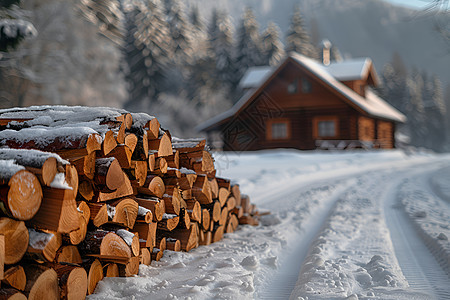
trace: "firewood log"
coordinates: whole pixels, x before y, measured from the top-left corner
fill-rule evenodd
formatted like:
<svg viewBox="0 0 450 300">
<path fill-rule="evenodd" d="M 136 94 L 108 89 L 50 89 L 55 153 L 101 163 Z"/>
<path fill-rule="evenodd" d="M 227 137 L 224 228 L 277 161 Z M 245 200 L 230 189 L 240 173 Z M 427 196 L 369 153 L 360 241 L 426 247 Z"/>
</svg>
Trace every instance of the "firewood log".
<svg viewBox="0 0 450 300">
<path fill-rule="evenodd" d="M 180 168 L 179 157 L 179 151 L 175 150 L 172 151 L 174 152 L 170 155 L 166 157 L 165 157 L 168 167 L 176 169 L 178 169 Z"/>
<path fill-rule="evenodd" d="M 54 150 L 54 152 L 61 156 L 63 159 L 67 159 L 72 158 L 85 156 L 97 150 L 101 150 L 102 148 L 102 139 L 100 135 L 96 133 L 93 133 L 88 135 L 87 141 L 85 146 L 83 147 L 78 148 L 70 149 L 63 148 Z M 52 150 L 48 149 L 48 151 L 52 151 L 53 152 Z M 47 150 L 45 148 L 41 150 Z"/>
<path fill-rule="evenodd" d="M 201 233 L 204 233 L 199 235 L 199 245 L 203 245 L 206 246 L 211 244 L 212 240 L 212 232 L 210 231 L 205 231 L 201 230 Z"/>
<path fill-rule="evenodd" d="M 212 243 L 220 241 L 223 237 L 223 233 L 224 233 L 225 226 L 221 225 L 216 227 L 215 227 L 212 232 Z"/>
<path fill-rule="evenodd" d="M 134 227 L 133 228 L 133 232 L 137 232 L 138 233 L 141 240 L 140 244 L 142 249 L 143 247 L 147 248 L 151 248 L 155 247 L 157 223 L 155 222 L 153 223 L 135 223 Z"/>
<path fill-rule="evenodd" d="M 131 248 L 124 239 L 114 232 L 102 230 L 97 230 L 93 231 L 89 231 L 86 236 L 85 240 L 79 245 L 80 252 L 83 254 L 95 254 L 117 256 L 129 258 L 132 256 L 132 252 Z"/>
<path fill-rule="evenodd" d="M 40 265 L 31 264 L 27 264 L 23 266 L 26 274 L 27 280 L 26 286 L 24 292 L 28 297 L 28 299 L 37 299 L 41 300 L 48 299 L 59 299 L 59 290 L 57 273 L 53 269 L 45 267 Z"/>
<path fill-rule="evenodd" d="M 214 171 L 215 167 L 214 166 L 214 161 L 211 155 L 208 151 L 202 151 L 202 158 L 195 161 L 191 163 L 191 168 L 199 174 L 206 174 Z"/>
<path fill-rule="evenodd" d="M 213 202 L 209 204 L 202 204 L 201 206 L 202 208 L 206 208 L 210 213 L 210 214 L 212 221 L 217 222 L 219 221 L 221 214 L 222 208 L 221 210 L 220 202 L 216 200 L 216 201 Z"/>
<path fill-rule="evenodd" d="M 152 222 L 153 220 L 153 215 L 152 211 L 148 209 L 141 206 L 139 206 L 138 211 L 138 213 L 136 221 L 142 221 L 148 224 Z"/>
<path fill-rule="evenodd" d="M 158 235 L 162 235 L 167 238 L 170 237 L 170 238 L 174 238 L 178 240 L 180 240 L 181 245 L 181 249 L 185 251 L 189 251 L 194 248 L 198 247 L 198 226 L 196 223 L 192 223 L 190 229 L 176 229 L 172 231 L 159 231 L 157 232 L 157 237 L 159 236 Z"/>
<path fill-rule="evenodd" d="M 245 214 L 249 214 L 251 210 L 251 204 L 250 199 L 248 195 L 242 195 L 241 197 L 241 201 L 238 201 L 236 197 L 236 205 L 240 205 L 243 209 L 243 211 Z"/>
<path fill-rule="evenodd" d="M 147 161 L 138 161 L 132 160 L 131 163 L 131 168 L 129 172 L 132 177 L 133 178 L 137 181 L 138 185 L 139 186 L 143 186 L 145 183 L 147 178 L 148 170 L 148 165 Z"/>
<path fill-rule="evenodd" d="M 192 190 L 194 196 L 201 204 L 205 204 L 212 203 L 213 201 L 211 189 L 210 184 L 206 176 L 204 175 L 198 175 L 193 187 Z"/>
<path fill-rule="evenodd" d="M 118 161 L 113 157 L 111 158 L 100 158 L 96 159 L 95 164 L 95 176 L 94 180 L 95 184 L 100 185 L 106 186 L 109 190 L 113 191 L 120 187 L 120 186 L 124 184 L 124 178 L 122 169 Z"/>
<path fill-rule="evenodd" d="M 71 197 L 76 198 L 78 191 L 79 181 L 79 177 L 75 166 L 71 165 L 66 165 L 65 170 L 65 181 L 72 190 L 67 190 L 66 193 L 70 194 L 71 192 Z M 55 179 L 57 175 L 56 174 Z M 56 188 L 58 187 L 57 185 Z"/>
<path fill-rule="evenodd" d="M 137 137 L 137 143 L 135 148 L 133 152 L 132 159 L 135 160 L 147 160 L 148 158 L 149 153 L 148 142 L 148 135 L 146 130 L 142 128 L 137 127 L 133 127 L 132 130 L 135 134 Z"/>
<path fill-rule="evenodd" d="M 4 274 L 4 278 L 2 279 L 2 283 L 7 285 L 15 289 L 22 291 L 24 291 L 26 284 L 26 275 L 24 270 L 22 266 L 20 265 L 16 265 L 7 269 Z"/>
<path fill-rule="evenodd" d="M 167 247 L 166 247 L 167 242 L 167 238 L 163 236 L 161 236 L 157 234 L 157 236 L 155 248 L 157 248 L 163 251 L 166 250 Z"/>
<path fill-rule="evenodd" d="M 190 228 L 191 220 L 189 214 L 186 210 L 185 208 L 182 208 L 180 212 L 180 215 L 179 222 L 177 226 L 179 228 L 185 229 L 189 229 Z"/>
<path fill-rule="evenodd" d="M 157 248 L 154 248 L 151 253 L 151 260 L 154 261 L 158 261 L 163 257 L 163 253 L 164 251 Z"/>
<path fill-rule="evenodd" d="M 59 168 L 63 168 L 68 162 L 64 160 L 56 154 L 41 151 L 37 150 L 21 149 L 0 149 L 0 160 L 14 160 L 16 164 L 23 166 L 29 171 L 37 176 L 43 186 L 44 185 L 49 186 L 52 182 Z"/>
<path fill-rule="evenodd" d="M 219 195 L 219 189 L 218 184 L 215 178 L 208 178 L 208 180 L 210 184 L 212 196 L 213 199 L 218 199 Z"/>
<path fill-rule="evenodd" d="M 30 224 L 38 228 L 64 233 L 68 233 L 79 228 L 79 214 L 74 196 L 72 190 L 43 187 L 43 200 L 40 208 L 37 214 L 30 220 Z"/>
<path fill-rule="evenodd" d="M 163 217 L 163 219 L 157 223 L 157 228 L 160 230 L 164 230 L 171 231 L 176 228 L 179 222 L 180 217 L 176 215 L 172 214 L 164 214 Z"/>
<path fill-rule="evenodd" d="M 149 250 L 147 249 L 149 248 L 141 248 L 140 263 L 140 264 L 149 265 L 150 265 L 151 261 L 151 255 Z"/>
<path fill-rule="evenodd" d="M 163 195 L 163 198 L 165 206 L 165 212 L 169 214 L 172 214 L 179 215 L 181 207 L 180 200 L 181 197 L 180 197 L 178 193 L 173 193 L 172 195 L 166 194 Z"/>
<path fill-rule="evenodd" d="M 87 232 L 87 228 L 89 219 L 87 221 L 81 212 L 78 212 L 78 218 L 79 220 L 78 225 L 79 223 L 78 229 L 71 231 L 68 236 L 64 234 L 64 239 L 74 245 L 78 245 L 81 241 L 83 241 Z"/>
<path fill-rule="evenodd" d="M 94 177 L 95 172 L 96 156 L 96 152 L 91 152 L 91 153 L 84 156 L 69 158 L 68 159 L 71 164 L 74 165 L 79 175 L 83 175 L 92 180 Z"/>
<path fill-rule="evenodd" d="M 48 232 L 38 231 L 30 228 L 28 229 L 29 235 L 29 245 L 27 249 L 27 257 L 33 259 L 44 262 L 46 261 L 51 262 L 55 260 L 58 249 L 62 246 L 62 234 L 55 232 Z"/>
<path fill-rule="evenodd" d="M 237 207 L 238 206 L 242 206 L 244 205 L 241 205 L 241 194 L 240 190 L 239 185 L 236 184 L 231 186 L 231 195 L 235 198 Z M 244 206 L 244 211 L 245 211 L 245 207 Z"/>
<path fill-rule="evenodd" d="M 101 264 L 99 260 L 95 259 L 92 263 L 87 266 L 86 271 L 88 271 L 88 295 L 92 294 L 94 291 L 99 281 L 103 280 L 103 269 Z"/>
<path fill-rule="evenodd" d="M 109 193 L 105 192 L 100 192 L 98 195 L 97 201 L 103 202 L 104 201 L 113 200 L 119 198 L 126 197 L 132 195 L 133 195 L 133 188 L 129 179 L 127 175 L 123 172 L 122 172 L 124 180 L 124 184 L 123 184 L 118 188 L 114 191 Z"/>
<path fill-rule="evenodd" d="M 208 230 L 210 226 L 211 222 L 211 215 L 208 209 L 202 209 L 202 218 L 201 225 L 204 230 Z"/>
<path fill-rule="evenodd" d="M 173 139 L 172 142 L 172 147 L 180 152 L 180 154 L 193 152 L 200 151 L 204 149 L 206 144 L 206 140 L 204 139 Z"/>
<path fill-rule="evenodd" d="M 135 151 L 138 141 L 138 139 L 136 135 L 132 133 L 127 133 L 124 139 L 124 144 L 130 149 L 132 153 Z"/>
<path fill-rule="evenodd" d="M 228 209 L 226 206 L 222 208 L 219 220 L 218 221 L 219 225 L 224 226 L 226 225 L 226 223 L 228 216 Z"/>
<path fill-rule="evenodd" d="M 151 196 L 155 196 L 161 199 L 165 192 L 165 185 L 163 180 L 159 176 L 155 175 L 148 175 L 143 186 L 141 187 L 136 187 L 138 193 Z"/>
<path fill-rule="evenodd" d="M 228 190 L 230 193 L 231 191 L 231 183 L 229 179 L 222 178 L 218 177 L 216 177 L 216 180 L 218 184 L 219 188 L 224 188 Z"/>
<path fill-rule="evenodd" d="M 102 143 L 102 154 L 106 156 L 107 155 L 115 148 L 116 148 L 117 144 L 116 140 L 114 136 L 114 132 L 111 130 L 110 130 L 106 132 Z"/>
<path fill-rule="evenodd" d="M 144 127 L 148 128 L 147 132 L 149 140 L 156 139 L 158 138 L 160 129 L 160 125 L 159 121 L 155 118 L 151 120 L 144 126 Z"/>
<path fill-rule="evenodd" d="M 158 175 L 162 176 L 168 172 L 168 167 L 166 159 L 163 157 L 157 157 L 155 160 L 155 167 L 153 171 L 152 172 Z"/>
<path fill-rule="evenodd" d="M 79 193 L 85 200 L 90 201 L 93 199 L 94 195 L 94 189 L 92 183 L 88 180 L 84 180 L 80 182 L 78 192 L 79 190 Z"/>
<path fill-rule="evenodd" d="M 0 234 L 0 279 L 1 281 L 4 277 L 5 265 L 5 236 Z"/>
<path fill-rule="evenodd" d="M 0 207 L 4 214 L 19 220 L 28 220 L 35 216 L 41 205 L 43 195 L 41 185 L 36 176 L 32 173 L 23 169 L 23 167 L 13 163 L 13 161 L 8 161 L 0 160 L 0 201 L 4 204 Z"/>
<path fill-rule="evenodd" d="M 130 257 L 128 263 L 124 265 L 120 264 L 118 265 L 119 269 L 119 276 L 124 277 L 130 277 L 138 274 L 139 272 L 139 264 L 140 260 L 139 256 L 135 256 L 137 257 Z"/>
<path fill-rule="evenodd" d="M 227 222 L 225 233 L 230 233 L 234 232 L 239 224 L 239 221 L 236 215 L 235 214 L 231 214 Z"/>
<path fill-rule="evenodd" d="M 117 145 L 112 151 L 108 153 L 105 157 L 113 157 L 117 159 L 121 167 L 121 168 L 128 169 L 131 167 L 132 152 L 131 150 L 128 146 L 124 145 Z"/>
<path fill-rule="evenodd" d="M 187 200 L 186 203 L 187 204 L 186 211 L 188 212 L 189 216 L 192 221 L 201 222 L 202 217 L 201 206 L 199 202 L 197 201 L 191 200 Z"/>
<path fill-rule="evenodd" d="M 14 264 L 20 261 L 24 255 L 28 247 L 29 241 L 29 234 L 24 222 L 22 221 L 17 221 L 3 216 L 0 220 L 0 235 L 4 235 L 5 249 L 4 264 Z"/>
<path fill-rule="evenodd" d="M 181 244 L 179 240 L 171 238 L 167 238 L 166 241 L 166 246 L 167 250 L 176 251 L 176 252 L 181 251 Z"/>
<path fill-rule="evenodd" d="M 247 214 L 244 214 L 243 216 L 239 218 L 239 224 L 245 224 L 249 225 L 256 226 L 260 223 L 256 219 L 251 216 Z"/>
<path fill-rule="evenodd" d="M 244 212 L 242 207 L 240 206 L 235 206 L 237 207 L 233 208 L 232 213 L 236 215 L 237 218 L 239 218 L 243 216 Z"/>
<path fill-rule="evenodd" d="M 229 211 L 233 210 L 236 206 L 236 201 L 234 197 L 229 197 L 226 203 L 226 206 Z"/>
<path fill-rule="evenodd" d="M 219 190 L 218 198 L 220 203 L 222 207 L 226 204 L 230 194 L 229 190 L 223 187 L 220 187 Z"/>
<path fill-rule="evenodd" d="M 134 200 L 141 206 L 147 209 L 151 210 L 151 211 L 153 215 L 153 221 L 157 222 L 162 220 L 162 216 L 166 213 L 165 205 L 165 201 L 161 199 L 156 198 L 152 198 L 134 197 Z"/>
<path fill-rule="evenodd" d="M 56 255 L 56 261 L 59 263 L 65 263 L 80 264 L 82 263 L 82 259 L 78 249 L 77 246 L 72 245 L 68 245 L 66 246 L 62 246 L 58 251 Z"/>
<path fill-rule="evenodd" d="M 104 267 L 106 268 L 105 277 L 119 277 L 119 272 L 118 265 L 115 263 L 109 263 Z"/>
<path fill-rule="evenodd" d="M 58 280 L 60 291 L 60 299 L 65 299 L 69 300 L 73 299 L 76 300 L 81 299 L 79 300 L 85 299 L 87 291 L 88 283 L 88 279 L 87 272 L 82 268 L 76 265 L 68 264 L 57 264 L 52 267 L 56 272 L 58 276 Z"/>
<path fill-rule="evenodd" d="M 148 157 L 148 167 L 150 172 L 154 172 L 154 171 L 156 168 L 156 162 L 157 152 L 154 150 L 149 150 Z"/>
<path fill-rule="evenodd" d="M 17 289 L 11 288 L 3 288 L 1 289 L 0 290 L 0 299 L 16 300 L 27 300 L 27 297 L 19 291 Z"/>
<path fill-rule="evenodd" d="M 138 214 L 139 208 L 138 202 L 131 198 L 122 198 L 109 203 L 109 205 L 115 208 L 114 210 L 115 212 L 112 218 L 112 222 L 123 224 L 129 228 L 133 228 L 135 222 Z"/>
<path fill-rule="evenodd" d="M 173 154 L 172 143 L 170 138 L 166 131 L 162 136 L 152 140 L 150 135 L 148 135 L 149 139 L 149 141 L 148 146 L 150 150 L 157 150 L 158 152 L 158 157 L 162 157 L 171 155 Z"/>
</svg>

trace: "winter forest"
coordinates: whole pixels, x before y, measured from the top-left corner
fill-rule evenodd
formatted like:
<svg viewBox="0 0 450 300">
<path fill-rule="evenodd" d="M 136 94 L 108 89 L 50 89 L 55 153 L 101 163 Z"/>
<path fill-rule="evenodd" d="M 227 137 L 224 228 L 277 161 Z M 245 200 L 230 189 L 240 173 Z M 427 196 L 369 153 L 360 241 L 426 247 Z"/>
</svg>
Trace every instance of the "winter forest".
<svg viewBox="0 0 450 300">
<path fill-rule="evenodd" d="M 231 107 L 241 95 L 238 84 L 245 71 L 252 66 L 275 66 L 292 50 L 319 60 L 322 52 L 320 43 L 316 44 L 299 8 L 293 7 L 288 31 L 283 34 L 275 23 L 258 24 L 251 6 L 245 8 L 239 20 L 233 21 L 227 11 L 217 9 L 205 17 L 199 7 L 188 6 L 181 0 L 112 0 L 95 1 L 43 0 L 17 1 L 0 1 L 0 108 L 6 107 L 51 104 L 123 107 L 131 111 L 143 111 L 155 116 L 177 136 L 186 137 L 198 135 L 193 128 L 199 123 Z M 449 118 L 450 114 L 450 87 L 445 90 L 438 76 L 416 68 L 408 69 L 399 53 L 393 53 L 391 62 L 377 72 L 383 82 L 377 93 L 408 117 L 408 122 L 399 129 L 403 142 L 414 146 L 427 148 L 441 152 L 450 150 Z M 342 60 L 339 50 L 333 47 L 332 60 Z"/>
</svg>

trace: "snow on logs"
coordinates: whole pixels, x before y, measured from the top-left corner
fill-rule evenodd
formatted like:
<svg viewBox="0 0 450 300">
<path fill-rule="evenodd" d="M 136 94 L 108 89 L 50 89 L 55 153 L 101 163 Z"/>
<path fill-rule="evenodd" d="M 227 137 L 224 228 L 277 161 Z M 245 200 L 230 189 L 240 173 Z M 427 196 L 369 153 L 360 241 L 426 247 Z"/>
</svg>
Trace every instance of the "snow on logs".
<svg viewBox="0 0 450 300">
<path fill-rule="evenodd" d="M 239 185 L 232 185 L 229 179 L 216 177 L 214 160 L 203 139 L 185 139 L 173 138 L 168 131 L 161 128 L 157 119 L 143 113 L 130 113 L 122 109 L 56 106 L 37 106 L 0 110 L 0 277 L 1 283 L 0 298 L 57 299 L 84 299 L 86 295 L 94 293 L 96 285 L 104 277 L 137 275 L 140 264 L 150 265 L 151 261 L 161 259 L 165 251 L 188 251 L 200 245 L 208 245 L 221 239 L 224 234 L 234 232 L 239 224 L 258 224 L 258 212 L 247 195 L 241 195 Z"/>
</svg>

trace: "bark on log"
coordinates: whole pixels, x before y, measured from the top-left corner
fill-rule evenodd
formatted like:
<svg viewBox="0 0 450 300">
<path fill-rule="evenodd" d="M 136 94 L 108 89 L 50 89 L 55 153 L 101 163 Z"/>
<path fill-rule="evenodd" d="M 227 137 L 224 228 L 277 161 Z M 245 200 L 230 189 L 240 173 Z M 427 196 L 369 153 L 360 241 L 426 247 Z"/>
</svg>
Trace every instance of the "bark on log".
<svg viewBox="0 0 450 300">
<path fill-rule="evenodd" d="M 93 153 L 88 154 L 85 156 L 70 158 L 68 159 L 71 164 L 76 168 L 77 172 L 79 175 L 83 175 L 92 180 L 93 179 L 95 174 L 96 152 L 91 152 Z"/>
<path fill-rule="evenodd" d="M 194 248 L 198 247 L 198 225 L 194 222 L 189 229 L 178 229 L 171 231 L 158 231 L 156 236 L 161 235 L 167 238 L 167 237 L 174 238 L 178 240 L 180 240 L 181 245 L 181 249 L 185 251 L 189 251 Z"/>
<path fill-rule="evenodd" d="M 166 246 L 167 250 L 176 251 L 176 252 L 181 251 L 181 244 L 179 240 L 171 238 L 167 238 L 166 241 Z"/>
<path fill-rule="evenodd" d="M 14 264 L 20 261 L 24 255 L 28 247 L 29 241 L 29 234 L 24 222 L 22 221 L 17 221 L 3 216 L 0 220 L 0 234 L 4 236 L 5 242 L 5 257 L 4 264 Z"/>
<path fill-rule="evenodd" d="M 171 214 L 165 214 L 163 217 L 163 219 L 157 223 L 157 226 L 158 230 L 162 230 L 171 231 L 176 228 L 179 222 L 180 218 L 179 216 Z"/>
<path fill-rule="evenodd" d="M 101 230 L 95 230 L 87 233 L 86 238 L 79 246 L 80 251 L 84 254 L 98 254 L 103 255 L 118 256 L 128 258 L 132 257 L 131 247 L 125 242 L 123 238 L 116 234 L 117 233 Z"/>
</svg>

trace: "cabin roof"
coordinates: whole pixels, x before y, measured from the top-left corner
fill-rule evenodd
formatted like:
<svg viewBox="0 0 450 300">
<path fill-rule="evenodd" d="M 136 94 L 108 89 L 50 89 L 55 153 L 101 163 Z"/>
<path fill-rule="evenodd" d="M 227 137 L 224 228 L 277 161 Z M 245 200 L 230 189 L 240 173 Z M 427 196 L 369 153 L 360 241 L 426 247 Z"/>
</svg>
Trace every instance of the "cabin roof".
<svg viewBox="0 0 450 300">
<path fill-rule="evenodd" d="M 372 64 L 372 60 L 369 58 L 358 58 L 356 59 L 347 60 L 340 62 L 333 62 L 327 66 L 323 66 L 334 78 L 340 81 L 344 81 L 364 79 L 370 71 L 370 68 Z"/>
<path fill-rule="evenodd" d="M 267 77 L 265 76 L 270 76 L 270 75 L 274 69 L 273 67 L 269 66 L 260 66 L 258 67 L 251 67 L 246 71 L 244 75 L 240 81 L 239 86 L 244 89 L 248 88 L 252 88 L 257 86 Z"/>
<path fill-rule="evenodd" d="M 290 59 L 310 72 L 340 95 L 351 105 L 361 110 L 374 117 L 386 119 L 402 123 L 406 121 L 406 117 L 401 113 L 375 94 L 372 90 L 368 89 L 365 98 L 361 96 L 351 89 L 342 83 L 330 73 L 328 68 L 314 60 L 298 53 L 291 53 L 289 57 L 284 60 L 277 68 L 266 71 L 262 77 L 264 69 L 260 67 L 260 80 L 257 85 L 250 88 L 235 104 L 232 108 L 212 118 L 197 126 L 196 129 L 200 131 L 206 130 L 214 125 L 231 117 L 245 107 L 247 103 L 253 100 L 255 94 L 270 81 L 274 74 L 278 72 L 285 65 L 286 61 Z M 355 66 L 354 70 L 358 69 Z"/>
</svg>

